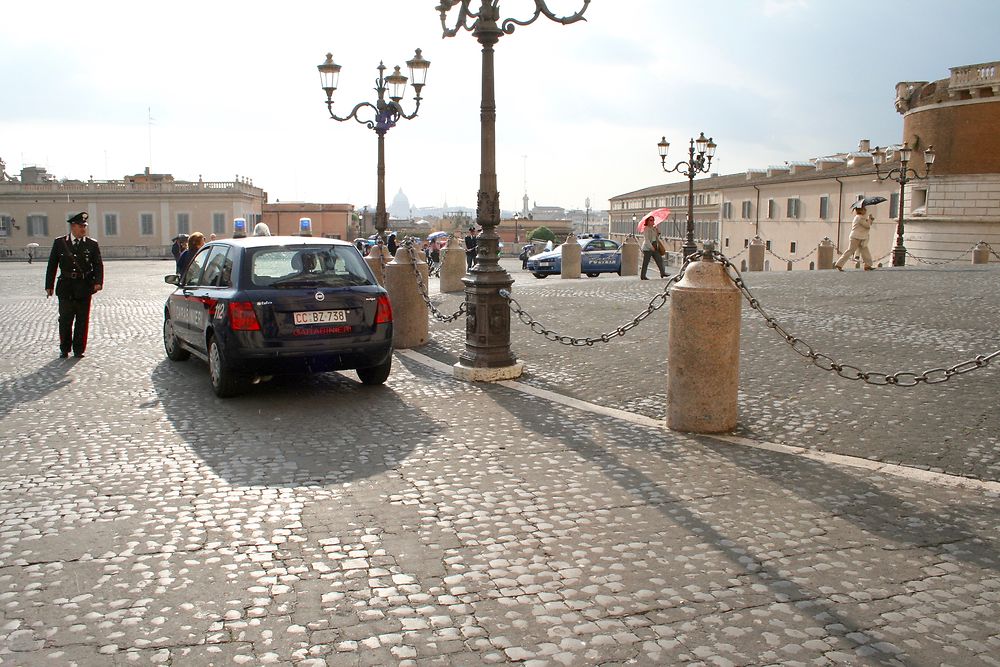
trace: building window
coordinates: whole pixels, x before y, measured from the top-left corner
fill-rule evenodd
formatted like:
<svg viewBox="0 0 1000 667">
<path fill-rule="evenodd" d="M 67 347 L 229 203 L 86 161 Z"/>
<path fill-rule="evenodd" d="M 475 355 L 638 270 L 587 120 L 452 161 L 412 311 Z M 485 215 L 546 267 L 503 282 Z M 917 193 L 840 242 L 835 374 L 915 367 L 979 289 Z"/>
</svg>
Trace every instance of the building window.
<svg viewBox="0 0 1000 667">
<path fill-rule="evenodd" d="M 149 213 L 142 213 L 140 216 L 140 234 L 143 236 L 152 236 L 154 233 L 153 214 Z"/>
<path fill-rule="evenodd" d="M 744 242 L 744 248 L 747 248 L 749 245 L 749 239 L 745 239 Z"/>
<path fill-rule="evenodd" d="M 790 242 L 790 252 L 794 254 L 796 252 L 796 248 L 797 246 L 796 242 Z"/>
<path fill-rule="evenodd" d="M 897 219 L 899 211 L 899 193 L 891 193 L 889 200 L 889 219 Z"/>
<path fill-rule="evenodd" d="M 926 207 L 927 199 L 927 188 L 915 188 L 912 193 L 911 202 L 911 213 L 920 211 Z"/>
<path fill-rule="evenodd" d="M 743 200 L 741 210 L 741 215 L 742 219 L 747 220 L 751 219 L 752 209 L 752 202 L 749 200 Z"/>
<path fill-rule="evenodd" d="M 14 220 L 13 218 L 7 215 L 0 215 L 0 237 L 5 237 L 9 235 L 13 226 Z"/>
<path fill-rule="evenodd" d="M 768 251 L 772 250 L 771 249 L 771 241 L 769 240 L 767 240 L 765 245 L 765 249 Z"/>
<path fill-rule="evenodd" d="M 722 215 L 723 219 L 732 219 L 732 202 L 727 202 L 722 203 Z"/>
<path fill-rule="evenodd" d="M 48 237 L 48 216 L 43 214 L 35 214 L 33 215 L 28 215 L 26 220 L 27 228 L 27 235 L 33 237 L 37 236 L 42 237 Z"/>
<path fill-rule="evenodd" d="M 790 219 L 796 219 L 800 218 L 801 202 L 799 198 L 787 198 L 787 217 Z"/>
<path fill-rule="evenodd" d="M 821 196 L 819 203 L 819 219 L 825 220 L 829 218 L 829 196 Z"/>
<path fill-rule="evenodd" d="M 724 246 L 728 248 L 730 244 L 730 239 L 727 237 L 725 240 Z"/>
<path fill-rule="evenodd" d="M 777 216 L 777 207 L 776 203 L 774 199 L 769 199 L 767 206 L 767 219 L 775 219 Z"/>
<path fill-rule="evenodd" d="M 104 232 L 105 236 L 118 236 L 118 217 L 116 213 L 104 213 Z"/>
<path fill-rule="evenodd" d="M 177 234 L 190 234 L 190 213 L 178 213 L 176 217 L 177 223 Z"/>
<path fill-rule="evenodd" d="M 217 212 L 213 214 L 212 232 L 216 234 L 224 234 L 226 230 L 226 214 Z"/>
</svg>

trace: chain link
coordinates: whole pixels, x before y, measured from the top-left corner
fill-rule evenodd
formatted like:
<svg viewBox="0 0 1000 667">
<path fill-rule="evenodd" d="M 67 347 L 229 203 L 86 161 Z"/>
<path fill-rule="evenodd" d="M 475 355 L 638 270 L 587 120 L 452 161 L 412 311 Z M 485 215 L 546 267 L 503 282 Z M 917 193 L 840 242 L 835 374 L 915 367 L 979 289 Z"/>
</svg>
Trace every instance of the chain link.
<svg viewBox="0 0 1000 667">
<path fill-rule="evenodd" d="M 975 250 L 975 245 L 961 254 L 953 258 L 945 260 L 939 261 L 925 259 L 914 255 L 908 250 L 906 250 L 906 255 L 920 263 L 930 265 L 942 265 L 951 263 L 961 259 Z"/>
<path fill-rule="evenodd" d="M 580 347 L 593 345 L 600 342 L 607 343 L 617 337 L 622 336 L 665 305 L 669 296 L 669 292 L 672 286 L 681 279 L 688 264 L 701 258 L 704 253 L 700 251 L 690 255 L 678 273 L 670 277 L 662 292 L 654 296 L 649 302 L 647 308 L 636 316 L 630 321 L 612 331 L 604 333 L 596 337 L 578 338 L 560 334 L 545 328 L 543 324 L 530 316 L 512 296 L 509 290 L 500 290 L 499 295 L 509 300 L 510 309 L 522 323 L 526 324 L 535 333 L 542 335 L 548 340 L 570 346 Z"/>
<path fill-rule="evenodd" d="M 789 263 L 796 263 L 804 260 L 808 258 L 818 251 L 818 247 L 814 247 L 809 253 L 798 258 L 794 259 L 786 258 L 779 255 L 768 249 L 767 252 L 778 259 L 784 262 Z"/>
<path fill-rule="evenodd" d="M 724 264 L 730 277 L 752 308 L 760 313 L 768 327 L 776 331 L 797 354 L 812 361 L 817 367 L 849 380 L 863 380 L 866 384 L 876 385 L 915 386 L 921 383 L 930 384 L 938 384 L 946 381 L 956 375 L 960 375 L 986 366 L 994 359 L 1000 355 L 1000 349 L 988 355 L 978 355 L 972 359 L 957 364 L 948 368 L 936 368 L 927 370 L 922 373 L 902 371 L 891 374 L 867 371 L 851 365 L 839 363 L 829 356 L 815 351 L 810 344 L 786 331 L 777 320 L 768 314 L 751 292 L 734 264 L 722 254 L 712 250 L 712 257 Z"/>
<path fill-rule="evenodd" d="M 985 241 L 980 241 L 989 249 L 990 253 L 998 259 L 1000 259 L 1000 254 L 997 253 L 989 243 Z"/>
<path fill-rule="evenodd" d="M 452 322 L 465 314 L 467 306 L 465 301 L 463 301 L 456 312 L 450 315 L 443 315 L 431 301 L 426 287 L 418 267 L 412 239 L 409 238 L 404 241 L 404 246 L 409 254 L 411 262 L 421 296 L 435 319 L 441 322 Z"/>
</svg>

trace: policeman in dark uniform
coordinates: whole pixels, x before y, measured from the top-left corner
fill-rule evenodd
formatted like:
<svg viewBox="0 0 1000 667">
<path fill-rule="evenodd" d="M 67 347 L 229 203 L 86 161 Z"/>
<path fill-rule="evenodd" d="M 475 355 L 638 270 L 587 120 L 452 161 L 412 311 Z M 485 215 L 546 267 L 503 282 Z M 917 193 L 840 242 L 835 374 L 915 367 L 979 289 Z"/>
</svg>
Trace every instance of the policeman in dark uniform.
<svg viewBox="0 0 1000 667">
<path fill-rule="evenodd" d="M 87 342 L 91 296 L 103 288 L 104 270 L 98 242 L 86 236 L 88 214 L 82 211 L 69 219 L 70 233 L 55 240 L 48 261 L 45 283 L 46 295 L 51 296 L 55 292 L 59 302 L 60 357 L 67 358 L 71 349 L 76 357 L 83 357 Z M 60 272 L 58 284 L 56 278 L 57 267 Z"/>
</svg>

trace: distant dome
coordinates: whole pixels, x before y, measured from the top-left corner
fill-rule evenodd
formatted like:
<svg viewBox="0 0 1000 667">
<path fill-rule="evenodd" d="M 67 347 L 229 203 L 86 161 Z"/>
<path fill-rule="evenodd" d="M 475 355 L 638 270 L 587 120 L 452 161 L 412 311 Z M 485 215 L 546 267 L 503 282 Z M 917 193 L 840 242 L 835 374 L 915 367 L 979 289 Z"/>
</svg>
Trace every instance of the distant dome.
<svg viewBox="0 0 1000 667">
<path fill-rule="evenodd" d="M 390 217 L 396 219 L 408 219 L 410 216 L 410 203 L 407 197 L 403 192 L 401 188 L 393 199 L 389 209 Z"/>
</svg>

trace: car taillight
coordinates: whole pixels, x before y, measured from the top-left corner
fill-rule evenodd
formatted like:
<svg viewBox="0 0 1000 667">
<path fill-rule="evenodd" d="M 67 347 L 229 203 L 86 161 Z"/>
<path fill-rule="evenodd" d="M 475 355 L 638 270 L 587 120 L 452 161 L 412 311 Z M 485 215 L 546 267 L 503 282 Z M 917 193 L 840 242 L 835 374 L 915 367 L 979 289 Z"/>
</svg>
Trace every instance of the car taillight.
<svg viewBox="0 0 1000 667">
<path fill-rule="evenodd" d="M 230 325 L 232 330 L 237 331 L 256 331 L 260 330 L 260 325 L 255 313 L 253 306 L 250 302 L 234 302 L 229 305 Z"/>
<path fill-rule="evenodd" d="M 382 295 L 378 297 L 377 306 L 375 317 L 375 324 L 392 323 L 392 311 L 390 301 L 386 295 Z"/>
</svg>

